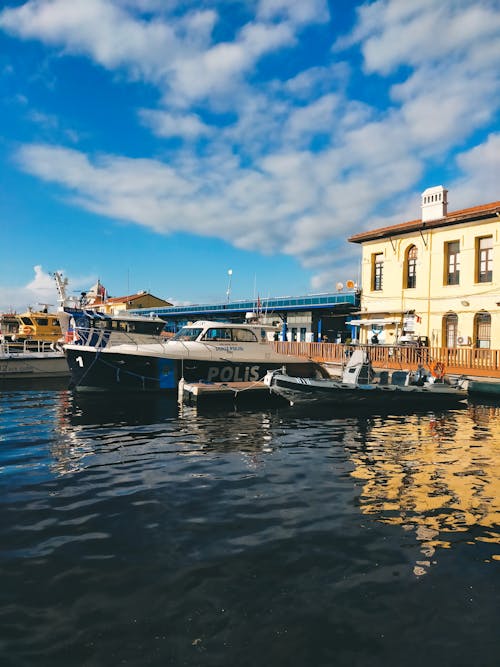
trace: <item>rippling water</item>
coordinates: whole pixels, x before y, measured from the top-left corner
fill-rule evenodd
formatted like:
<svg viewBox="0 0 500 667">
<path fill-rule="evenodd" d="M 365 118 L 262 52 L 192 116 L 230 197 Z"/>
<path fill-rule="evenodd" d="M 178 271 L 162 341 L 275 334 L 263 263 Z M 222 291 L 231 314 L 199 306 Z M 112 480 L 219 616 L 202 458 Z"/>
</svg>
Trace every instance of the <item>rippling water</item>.
<svg viewBox="0 0 500 667">
<path fill-rule="evenodd" d="M 498 665 L 500 569 L 500 408 L 476 405 L 448 412 L 405 415 L 306 414 L 287 409 L 198 413 L 163 397 L 114 402 L 107 397 L 81 399 L 66 391 L 3 391 L 0 397 L 0 600 L 0 654 L 2 666 L 116 665 L 315 666 Z"/>
</svg>

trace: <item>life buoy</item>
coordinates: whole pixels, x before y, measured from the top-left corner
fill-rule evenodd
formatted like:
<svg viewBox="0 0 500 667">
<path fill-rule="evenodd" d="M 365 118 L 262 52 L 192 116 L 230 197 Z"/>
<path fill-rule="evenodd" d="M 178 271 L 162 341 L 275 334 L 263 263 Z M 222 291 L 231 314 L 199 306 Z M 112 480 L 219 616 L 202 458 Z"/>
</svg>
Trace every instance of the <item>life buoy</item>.
<svg viewBox="0 0 500 667">
<path fill-rule="evenodd" d="M 23 328 L 23 332 L 22 330 L 23 335 L 28 335 L 28 336 L 33 333 L 33 328 L 30 326 L 26 326 L 26 324 Z"/>
<path fill-rule="evenodd" d="M 444 363 L 440 362 L 435 362 L 432 367 L 431 370 L 432 375 L 437 379 L 441 379 L 444 377 L 446 369 Z"/>
<path fill-rule="evenodd" d="M 459 345 L 463 345 L 464 343 L 464 338 L 461 336 L 460 335 L 457 339 L 458 346 Z"/>
</svg>

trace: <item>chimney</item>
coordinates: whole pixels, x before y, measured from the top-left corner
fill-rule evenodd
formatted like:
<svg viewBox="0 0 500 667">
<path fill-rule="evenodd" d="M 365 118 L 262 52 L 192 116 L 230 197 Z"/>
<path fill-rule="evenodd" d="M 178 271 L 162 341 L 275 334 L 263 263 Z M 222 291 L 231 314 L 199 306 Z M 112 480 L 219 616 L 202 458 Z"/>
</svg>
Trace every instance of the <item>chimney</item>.
<svg viewBox="0 0 500 667">
<path fill-rule="evenodd" d="M 448 191 L 441 185 L 426 189 L 422 194 L 422 222 L 444 218 L 447 214 L 447 195 Z"/>
</svg>

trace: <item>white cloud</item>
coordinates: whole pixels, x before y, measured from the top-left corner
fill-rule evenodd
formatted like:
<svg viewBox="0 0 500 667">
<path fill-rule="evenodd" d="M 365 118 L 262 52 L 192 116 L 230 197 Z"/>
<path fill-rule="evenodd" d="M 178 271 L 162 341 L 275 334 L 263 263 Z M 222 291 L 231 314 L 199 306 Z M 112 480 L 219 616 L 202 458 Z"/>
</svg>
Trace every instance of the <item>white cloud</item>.
<svg viewBox="0 0 500 667">
<path fill-rule="evenodd" d="M 162 233 L 181 231 L 218 237 L 242 248 L 264 252 L 284 252 L 297 256 L 307 268 L 319 267 L 316 286 L 330 274 L 324 258 L 346 269 L 359 248 L 345 253 L 345 237 L 362 229 L 419 216 L 419 193 L 415 190 L 426 169 L 446 163 L 451 172 L 458 146 L 463 150 L 456 163 L 464 174 L 455 180 L 464 206 L 472 205 L 498 187 L 498 134 L 473 150 L 462 149 L 500 111 L 500 8 L 495 0 L 380 0 L 362 5 L 353 33 L 335 45 L 336 61 L 294 72 L 285 82 L 279 74 L 270 82 L 256 75 L 258 65 L 268 54 L 284 55 L 298 43 L 302 28 L 329 20 L 326 0 L 262 0 L 244 5 L 248 12 L 257 7 L 252 21 L 230 28 L 222 15 L 225 3 L 213 4 L 217 9 L 199 9 L 199 3 L 148 0 L 30 0 L 23 5 L 0 12 L 0 28 L 20 37 L 38 39 L 66 54 L 80 54 L 111 70 L 120 69 L 159 88 L 161 107 L 138 109 L 138 117 L 157 137 L 185 139 L 178 150 L 167 146 L 164 160 L 85 153 L 43 143 L 26 145 L 16 155 L 22 169 L 61 188 L 71 203 L 105 216 L 143 225 Z M 366 88 L 357 98 L 349 98 L 363 74 L 340 60 L 342 48 L 358 48 L 363 56 Z M 214 120 L 214 114 L 225 112 L 223 125 Z M 222 24 L 224 38 L 216 42 L 216 30 Z M 456 201 L 453 184 L 448 183 L 452 201 Z M 202 145 L 202 156 L 192 148 Z"/>
<path fill-rule="evenodd" d="M 341 49 L 353 44 L 360 43 L 363 52 L 366 70 L 386 75 L 403 65 L 417 67 L 430 61 L 440 61 L 444 58 L 463 58 L 464 54 L 475 51 L 483 43 L 498 40 L 500 25 L 500 12 L 496 0 L 442 0 L 438 3 L 433 0 L 379 0 L 370 4 L 362 5 L 358 11 L 359 20 L 351 35 L 338 41 L 336 48 Z"/>
<path fill-rule="evenodd" d="M 58 296 L 54 280 L 51 274 L 46 272 L 40 264 L 33 267 L 34 274 L 32 279 L 25 285 L 0 285 L 0 312 L 16 312 L 21 313 L 31 308 L 35 310 L 47 305 L 50 312 L 55 312 L 58 305 Z M 95 280 L 95 276 L 88 276 L 84 277 L 74 277 L 70 279 L 71 285 L 76 288 L 87 289 Z"/>
<path fill-rule="evenodd" d="M 177 3 L 168 17 L 159 14 L 152 17 L 135 14 L 133 10 L 142 7 L 131 2 L 121 3 L 117 0 L 45 0 L 30 0 L 20 7 L 4 9 L 0 14 L 0 28 L 24 39 L 38 39 L 46 44 L 64 49 L 66 53 L 87 56 L 106 69 L 125 68 L 133 78 L 140 78 L 159 86 L 165 93 L 170 103 L 185 106 L 189 101 L 219 95 L 235 85 L 243 75 L 249 71 L 262 56 L 294 42 L 294 24 L 290 21 L 275 23 L 256 21 L 242 26 L 232 41 L 213 43 L 212 32 L 218 16 L 214 10 L 185 10 Z M 318 3 L 313 3 L 306 12 L 294 8 L 286 14 L 304 20 L 319 20 L 309 11 Z"/>
<path fill-rule="evenodd" d="M 49 45 L 62 48 L 68 53 L 89 56 L 97 63 L 109 69 L 125 67 L 135 76 L 143 77 L 147 80 L 158 82 L 164 77 L 173 63 L 194 49 L 204 48 L 208 46 L 216 16 L 212 11 L 197 11 L 168 22 L 161 18 L 147 20 L 135 15 L 119 3 L 108 0 L 73 0 L 69 3 L 65 0 L 30 0 L 20 7 L 4 9 L 0 16 L 0 27 L 9 32 L 23 38 L 38 39 Z"/>
<path fill-rule="evenodd" d="M 33 266 L 34 275 L 27 285 L 20 286 L 2 287 L 0 290 L 0 312 L 16 312 L 20 313 L 32 308 L 35 310 L 42 307 L 42 305 L 48 305 L 50 311 L 55 311 L 57 307 L 57 293 L 54 281 L 50 275 L 44 272 L 41 265 Z"/>
<path fill-rule="evenodd" d="M 297 25 L 308 23 L 315 23 L 326 22 L 329 17 L 328 6 L 326 0 L 260 0 L 257 11 L 257 17 L 267 20 L 278 18 L 285 18 Z"/>
<path fill-rule="evenodd" d="M 213 133 L 213 129 L 202 122 L 197 114 L 189 114 L 173 113 L 152 109 L 140 109 L 139 114 L 142 122 L 151 129 L 154 134 L 160 137 L 182 137 L 189 140 L 195 139 L 199 137 L 209 135 Z"/>
<path fill-rule="evenodd" d="M 338 110 L 340 100 L 339 96 L 332 94 L 328 94 L 312 102 L 311 104 L 296 108 L 290 113 L 285 131 L 286 137 L 294 143 L 298 141 L 301 143 L 308 140 L 312 136 L 324 133 L 331 135 L 336 119 L 335 114 Z"/>
<path fill-rule="evenodd" d="M 448 198 L 454 210 L 477 204 L 481 204 L 500 200 L 500 133 L 492 133 L 487 137 L 486 141 L 469 150 L 463 152 L 457 156 L 457 163 L 463 173 L 457 180 L 449 184 L 450 193 Z M 480 192 L 480 199 L 477 198 Z"/>
</svg>

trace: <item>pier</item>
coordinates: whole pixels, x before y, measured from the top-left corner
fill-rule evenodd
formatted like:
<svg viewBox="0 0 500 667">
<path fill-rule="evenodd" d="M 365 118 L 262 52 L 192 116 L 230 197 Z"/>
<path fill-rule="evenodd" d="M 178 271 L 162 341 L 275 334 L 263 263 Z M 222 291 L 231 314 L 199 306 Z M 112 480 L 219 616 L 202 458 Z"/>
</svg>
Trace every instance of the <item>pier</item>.
<svg viewBox="0 0 500 667">
<path fill-rule="evenodd" d="M 286 403 L 282 398 L 270 393 L 269 387 L 261 381 L 255 382 L 248 382 L 206 383 L 202 382 L 196 383 L 185 383 L 181 381 L 179 385 L 179 403 L 194 406 L 201 408 L 205 406 L 217 406 L 226 407 L 232 405 L 236 407 L 253 407 L 274 406 Z"/>
</svg>

